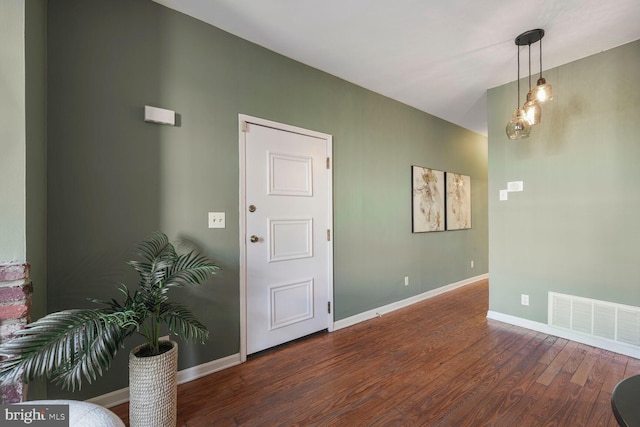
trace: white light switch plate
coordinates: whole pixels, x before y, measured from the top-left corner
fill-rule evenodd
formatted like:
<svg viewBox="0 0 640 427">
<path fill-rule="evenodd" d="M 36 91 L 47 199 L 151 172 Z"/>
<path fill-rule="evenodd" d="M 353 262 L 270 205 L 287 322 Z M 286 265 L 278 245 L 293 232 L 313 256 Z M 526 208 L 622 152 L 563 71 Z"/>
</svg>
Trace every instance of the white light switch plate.
<svg viewBox="0 0 640 427">
<path fill-rule="evenodd" d="M 209 212 L 208 215 L 208 227 L 211 228 L 225 228 L 225 213 L 223 212 Z"/>
<path fill-rule="evenodd" d="M 504 201 L 508 200 L 508 190 L 504 189 L 499 191 L 499 199 L 500 201 Z"/>
</svg>

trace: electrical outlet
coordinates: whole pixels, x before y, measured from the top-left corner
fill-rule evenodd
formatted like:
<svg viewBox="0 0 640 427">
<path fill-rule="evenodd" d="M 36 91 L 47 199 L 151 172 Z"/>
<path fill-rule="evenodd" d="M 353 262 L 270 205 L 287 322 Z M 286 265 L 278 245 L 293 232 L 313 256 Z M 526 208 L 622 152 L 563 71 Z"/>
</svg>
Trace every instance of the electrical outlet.
<svg viewBox="0 0 640 427">
<path fill-rule="evenodd" d="M 521 305 L 525 306 L 529 306 L 529 295 L 523 294 L 521 294 Z"/>
<path fill-rule="evenodd" d="M 474 268 L 474 260 L 471 260 L 470 264 L 471 268 Z"/>
<path fill-rule="evenodd" d="M 223 212 L 209 212 L 208 215 L 208 228 L 225 228 L 225 213 Z"/>
<path fill-rule="evenodd" d="M 405 276 L 404 279 L 404 285 L 407 286 L 409 285 L 409 276 Z"/>
</svg>

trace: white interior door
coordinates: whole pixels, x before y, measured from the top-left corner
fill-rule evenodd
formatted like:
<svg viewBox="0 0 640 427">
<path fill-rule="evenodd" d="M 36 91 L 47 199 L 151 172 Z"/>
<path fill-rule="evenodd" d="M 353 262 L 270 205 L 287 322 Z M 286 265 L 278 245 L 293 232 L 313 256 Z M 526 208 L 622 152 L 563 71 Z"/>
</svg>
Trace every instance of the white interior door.
<svg viewBox="0 0 640 427">
<path fill-rule="evenodd" d="M 330 327 L 332 323 L 331 306 L 332 291 L 331 254 L 330 174 L 329 163 L 331 141 L 324 135 L 297 129 L 285 130 L 246 121 L 243 127 L 245 157 L 244 174 L 245 189 L 244 212 L 245 223 L 244 238 L 246 297 L 246 354 L 251 354 Z"/>
</svg>

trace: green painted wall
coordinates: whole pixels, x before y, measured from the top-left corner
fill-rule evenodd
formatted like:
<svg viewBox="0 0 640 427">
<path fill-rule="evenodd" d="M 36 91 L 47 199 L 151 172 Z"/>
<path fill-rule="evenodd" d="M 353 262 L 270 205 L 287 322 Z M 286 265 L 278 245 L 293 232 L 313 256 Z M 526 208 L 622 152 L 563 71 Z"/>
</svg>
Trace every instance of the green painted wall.
<svg viewBox="0 0 640 427">
<path fill-rule="evenodd" d="M 25 104 L 25 11 L 24 0 L 8 0 L 0 2 L 0 64 L 0 115 L 2 122 L 0 129 L 0 199 L 1 203 L 0 214 L 0 264 L 22 263 L 26 261 L 26 241 L 25 237 L 26 221 L 26 190 L 25 186 L 26 164 Z"/>
<path fill-rule="evenodd" d="M 0 211 L 0 264 L 21 263 L 28 261 L 31 265 L 31 278 L 38 290 L 32 298 L 32 316 L 36 318 L 46 314 L 46 90 L 46 2 L 42 0 L 12 0 L 0 3 L 0 115 L 2 122 L 0 129 L 0 199 L 2 203 Z"/>
<path fill-rule="evenodd" d="M 26 258 L 31 265 L 31 277 L 35 290 L 32 300 L 31 317 L 37 319 L 47 313 L 46 302 L 47 285 L 46 270 L 46 136 L 46 0 L 30 0 L 25 2 L 25 90 L 26 148 Z"/>
<path fill-rule="evenodd" d="M 50 310 L 86 305 L 85 297 L 113 297 L 117 281 L 136 282 L 124 263 L 134 245 L 157 228 L 174 238 L 192 239 L 224 268 L 223 273 L 201 288 L 182 293 L 180 299 L 188 303 L 212 332 L 207 345 L 180 345 L 180 369 L 239 352 L 238 112 L 327 133 L 334 135 L 334 207 L 335 319 L 339 320 L 416 294 L 487 272 L 487 138 L 471 132 L 281 56 L 198 21 L 148 1 L 115 1 L 57 0 L 48 4 L 48 301 Z M 473 230 L 412 235 L 410 166 L 414 164 L 472 175 Z M 127 386 L 126 349 L 104 379 L 82 389 L 74 398 L 90 397 Z M 173 109 L 180 115 L 180 126 L 168 127 L 143 123 L 144 104 Z M 207 211 L 226 211 L 227 229 L 206 229 Z M 67 396 L 53 387 L 49 397 Z M 410 276 L 411 286 L 403 286 L 404 275 Z"/>
<path fill-rule="evenodd" d="M 30 315 L 32 319 L 37 319 L 47 314 L 47 274 L 46 239 L 47 235 L 46 204 L 47 200 L 46 193 L 46 77 L 46 29 L 47 25 L 46 0 L 25 0 L 25 99 L 26 143 L 26 258 L 31 266 L 30 274 L 34 290 Z M 29 399 L 41 399 L 46 397 L 46 383 L 36 382 L 29 385 L 28 394 Z"/>
<path fill-rule="evenodd" d="M 47 313 L 46 244 L 46 29 L 46 0 L 9 0 L 0 2 L 0 115 L 2 123 L 0 127 L 0 264 L 8 264 L 29 262 L 31 266 L 30 276 L 35 290 L 31 300 L 31 319 L 39 318 Z M 31 384 L 29 394 L 31 398 L 43 398 L 45 392 L 43 384 Z"/>
<path fill-rule="evenodd" d="M 543 108 L 542 122 L 534 128 L 529 140 L 507 141 L 504 128 L 515 106 L 516 82 L 489 90 L 489 198 L 490 310 L 545 323 L 547 319 L 547 292 L 552 291 L 626 304 L 640 306 L 640 288 L 638 284 L 640 224 L 637 219 L 640 208 L 640 192 L 636 187 L 640 180 L 640 120 L 640 85 L 637 78 L 640 65 L 640 40 L 551 70 L 543 74 L 553 86 L 554 100 Z M 509 201 L 498 201 L 499 190 L 506 188 L 506 182 L 524 180 L 524 193 L 509 193 Z M 520 293 L 530 294 L 530 307 L 520 306 Z"/>
</svg>

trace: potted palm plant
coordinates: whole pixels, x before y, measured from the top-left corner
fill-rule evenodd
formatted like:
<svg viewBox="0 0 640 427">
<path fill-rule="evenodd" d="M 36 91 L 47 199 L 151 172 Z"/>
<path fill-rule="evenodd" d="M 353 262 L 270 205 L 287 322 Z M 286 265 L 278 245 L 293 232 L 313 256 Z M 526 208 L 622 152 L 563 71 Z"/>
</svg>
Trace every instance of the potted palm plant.
<svg viewBox="0 0 640 427">
<path fill-rule="evenodd" d="M 13 339 L 0 345 L 0 355 L 5 357 L 0 363 L 0 379 L 3 383 L 28 382 L 37 378 L 48 378 L 65 388 L 73 390 L 81 387 L 83 379 L 90 383 L 110 367 L 112 360 L 127 338 L 137 333 L 142 334 L 146 340 L 144 344 L 133 349 L 130 354 L 130 420 L 132 426 L 142 425 L 159 426 L 176 425 L 176 405 L 177 343 L 159 340 L 163 324 L 170 333 L 182 339 L 204 342 L 209 336 L 206 327 L 198 321 L 187 307 L 169 300 L 168 291 L 173 288 L 200 284 L 218 271 L 219 267 L 195 251 L 179 255 L 165 234 L 157 232 L 138 246 L 137 259 L 127 262 L 140 275 L 140 282 L 133 291 L 124 284 L 120 286 L 121 300 L 104 301 L 89 299 L 97 304 L 96 308 L 66 310 L 49 314 L 30 324 Z"/>
</svg>

